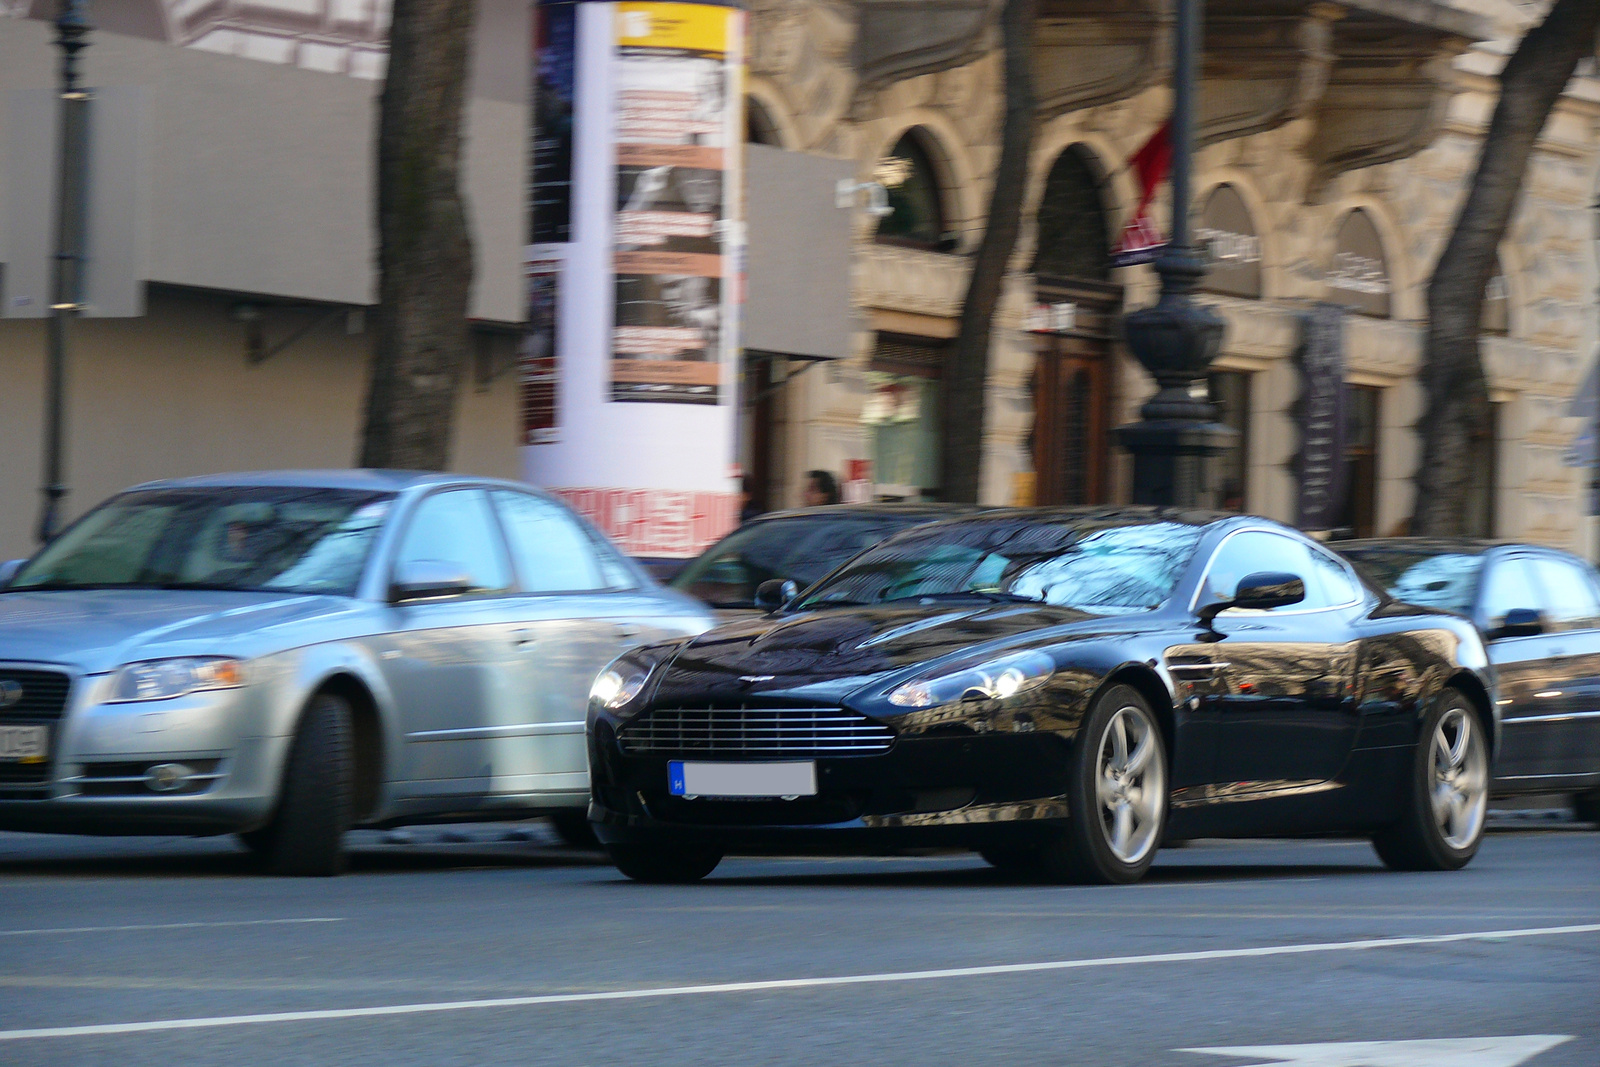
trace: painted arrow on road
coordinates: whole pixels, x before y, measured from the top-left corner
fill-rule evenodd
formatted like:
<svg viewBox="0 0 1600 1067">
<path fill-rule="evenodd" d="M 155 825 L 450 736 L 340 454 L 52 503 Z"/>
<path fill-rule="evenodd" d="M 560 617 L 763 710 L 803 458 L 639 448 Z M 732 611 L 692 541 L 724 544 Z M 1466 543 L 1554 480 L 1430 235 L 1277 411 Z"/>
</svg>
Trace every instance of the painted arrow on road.
<svg viewBox="0 0 1600 1067">
<path fill-rule="evenodd" d="M 1561 1035 L 1525 1035 L 1517 1036 L 1448 1039 L 1199 1048 L 1180 1049 L 1175 1051 L 1243 1058 L 1267 1057 L 1269 1061 L 1250 1067 L 1516 1067 L 1549 1049 L 1572 1039 Z"/>
</svg>

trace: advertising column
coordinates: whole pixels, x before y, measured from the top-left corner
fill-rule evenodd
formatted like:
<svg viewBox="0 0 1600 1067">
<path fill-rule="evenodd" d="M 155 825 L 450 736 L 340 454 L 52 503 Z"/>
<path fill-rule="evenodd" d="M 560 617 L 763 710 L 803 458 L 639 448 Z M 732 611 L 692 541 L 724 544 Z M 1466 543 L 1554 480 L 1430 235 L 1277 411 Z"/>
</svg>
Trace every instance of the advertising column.
<svg viewBox="0 0 1600 1067">
<path fill-rule="evenodd" d="M 545 2 L 535 9 L 536 74 L 527 271 L 529 326 L 522 354 L 524 468 L 528 479 L 562 495 L 630 553 L 639 556 L 689 557 L 737 524 L 738 498 L 734 467 L 742 248 L 743 11 L 720 5 L 646 2 Z"/>
</svg>

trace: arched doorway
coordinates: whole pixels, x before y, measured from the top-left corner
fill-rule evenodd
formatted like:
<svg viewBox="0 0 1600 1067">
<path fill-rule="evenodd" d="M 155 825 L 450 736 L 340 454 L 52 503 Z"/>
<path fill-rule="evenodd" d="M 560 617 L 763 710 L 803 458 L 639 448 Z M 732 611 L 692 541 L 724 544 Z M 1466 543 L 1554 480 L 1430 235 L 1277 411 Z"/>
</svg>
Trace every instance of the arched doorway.
<svg viewBox="0 0 1600 1067">
<path fill-rule="evenodd" d="M 1097 504 L 1110 500 L 1109 435 L 1114 394 L 1113 327 L 1122 302 L 1121 287 L 1111 282 L 1111 232 L 1102 190 L 1104 169 L 1089 148 L 1077 143 L 1063 150 L 1049 170 L 1037 214 L 1038 244 L 1032 268 L 1039 313 L 1031 327 L 1035 337 L 1036 361 L 1034 379 L 1035 420 L 1032 436 L 1036 502 L 1043 504 Z"/>
</svg>

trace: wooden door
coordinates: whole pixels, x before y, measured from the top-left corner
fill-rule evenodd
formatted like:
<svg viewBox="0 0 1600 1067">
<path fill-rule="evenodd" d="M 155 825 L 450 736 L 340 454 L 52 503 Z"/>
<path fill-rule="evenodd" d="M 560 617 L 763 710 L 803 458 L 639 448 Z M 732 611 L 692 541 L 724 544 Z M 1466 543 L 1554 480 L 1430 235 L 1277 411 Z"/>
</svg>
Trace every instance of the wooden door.
<svg viewBox="0 0 1600 1067">
<path fill-rule="evenodd" d="M 1100 342 L 1070 337 L 1041 338 L 1041 348 L 1035 371 L 1034 465 L 1037 476 L 1036 500 L 1040 504 L 1098 504 L 1108 502 L 1107 463 L 1110 407 L 1108 353 Z"/>
</svg>

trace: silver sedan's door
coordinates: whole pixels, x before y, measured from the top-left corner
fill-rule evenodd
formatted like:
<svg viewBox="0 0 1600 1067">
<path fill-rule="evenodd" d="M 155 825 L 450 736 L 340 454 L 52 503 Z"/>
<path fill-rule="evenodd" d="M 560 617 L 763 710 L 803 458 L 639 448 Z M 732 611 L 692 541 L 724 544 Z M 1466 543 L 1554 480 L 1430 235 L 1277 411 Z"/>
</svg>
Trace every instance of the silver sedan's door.
<svg viewBox="0 0 1600 1067">
<path fill-rule="evenodd" d="M 597 673 L 627 645 L 642 635 L 643 627 L 620 618 L 632 599 L 615 588 L 629 577 L 605 549 L 559 502 L 516 490 L 497 490 L 492 493 L 516 568 L 520 592 L 509 603 L 519 649 L 522 696 L 519 708 L 506 710 L 507 728 L 495 738 L 495 793 L 583 794 L 588 787 L 584 724 L 589 690 Z"/>
<path fill-rule="evenodd" d="M 377 639 L 380 664 L 397 705 L 406 739 L 400 763 L 403 795 L 432 796 L 481 792 L 492 765 L 487 729 L 491 710 L 509 701 L 517 659 L 503 608 L 511 581 L 508 560 L 484 490 L 460 489 L 435 493 L 422 500 L 410 516 L 392 566 L 399 571 L 406 564 L 431 560 L 469 577 L 472 588 L 467 594 L 402 602 L 391 607 L 390 633 Z"/>
</svg>

